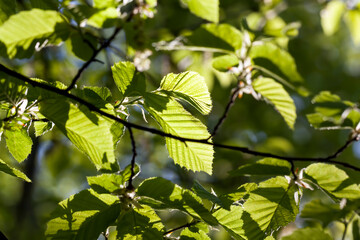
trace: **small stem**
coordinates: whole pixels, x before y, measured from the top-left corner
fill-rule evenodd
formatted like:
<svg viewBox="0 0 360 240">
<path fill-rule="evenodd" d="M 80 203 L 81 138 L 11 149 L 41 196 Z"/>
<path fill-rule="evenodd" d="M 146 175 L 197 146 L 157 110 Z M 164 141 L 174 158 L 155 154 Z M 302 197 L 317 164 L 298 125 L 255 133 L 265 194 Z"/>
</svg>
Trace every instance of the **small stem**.
<svg viewBox="0 0 360 240">
<path fill-rule="evenodd" d="M 136 146 L 134 136 L 131 127 L 128 127 L 130 137 L 132 146 L 132 150 L 133 154 L 131 162 L 131 174 L 127 188 L 127 189 L 132 190 L 134 189 L 134 187 L 132 183 L 133 178 L 135 175 L 135 170 L 134 172 L 135 166 L 135 159 L 137 154 L 136 150 Z"/>
<path fill-rule="evenodd" d="M 170 230 L 166 231 L 163 235 L 166 235 L 175 231 L 185 228 L 192 226 L 198 223 L 200 221 L 192 221 L 192 222 L 185 224 Z"/>
</svg>

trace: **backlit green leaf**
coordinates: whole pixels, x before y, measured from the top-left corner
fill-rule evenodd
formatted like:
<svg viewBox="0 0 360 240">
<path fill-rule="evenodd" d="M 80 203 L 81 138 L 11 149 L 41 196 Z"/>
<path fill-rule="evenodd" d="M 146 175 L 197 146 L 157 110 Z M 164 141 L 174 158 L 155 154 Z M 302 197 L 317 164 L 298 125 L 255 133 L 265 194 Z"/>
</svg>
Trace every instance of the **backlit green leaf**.
<svg viewBox="0 0 360 240">
<path fill-rule="evenodd" d="M 33 9 L 29 11 L 22 11 L 15 15 L 12 15 L 4 24 L 0 26 L 0 48 L 1 54 L 10 58 L 28 58 L 34 53 L 35 49 L 50 44 L 56 44 L 67 38 L 70 28 L 64 18 L 59 12 L 48 10 Z"/>
<path fill-rule="evenodd" d="M 117 239 L 130 240 L 148 240 L 161 239 L 163 238 L 164 228 L 163 223 L 162 225 L 161 220 L 153 209 L 147 206 L 142 206 L 142 208 L 134 208 L 127 212 L 119 218 L 117 226 Z"/>
<path fill-rule="evenodd" d="M 195 72 L 188 71 L 183 73 L 177 74 L 170 73 L 163 78 L 160 85 L 160 88 L 175 97 L 186 101 L 194 107 L 203 114 L 209 114 L 211 110 L 212 104 L 211 97 L 205 82 L 204 78 Z"/>
<path fill-rule="evenodd" d="M 249 56 L 255 65 L 258 65 L 280 76 L 285 78 L 289 82 L 299 83 L 303 82 L 303 78 L 299 74 L 297 70 L 296 64 L 292 56 L 286 51 L 282 49 L 276 45 L 270 42 L 258 42 L 252 46 L 249 52 Z"/>
<path fill-rule="evenodd" d="M 217 23 L 219 20 L 219 0 L 209 0 L 205 1 L 201 0 L 181 0 L 186 4 L 187 4 L 191 12 L 196 15 L 200 17 L 209 21 Z"/>
<path fill-rule="evenodd" d="M 247 239 L 245 236 L 246 231 L 249 231 L 243 227 L 244 222 L 243 218 L 244 210 L 242 206 L 238 206 L 232 205 L 230 210 L 222 209 L 221 209 L 217 211 L 213 214 L 220 224 L 222 226 L 236 239 L 239 240 Z M 245 215 L 248 216 L 247 212 Z"/>
<path fill-rule="evenodd" d="M 160 178 L 151 178 L 142 182 L 142 183 L 137 190 L 137 195 L 142 197 L 139 202 L 150 206 L 156 209 L 167 209 L 165 208 L 176 209 L 185 212 L 196 218 L 201 219 L 208 223 L 212 225 L 216 225 L 217 223 L 216 219 L 212 216 L 208 209 L 204 207 L 200 197 L 196 196 L 191 190 L 184 189 L 168 180 Z"/>
<path fill-rule="evenodd" d="M 212 64 L 213 68 L 214 68 L 219 71 L 223 72 L 227 72 L 231 69 L 230 68 L 235 66 L 236 68 L 239 64 L 239 59 L 234 55 L 223 55 L 213 59 Z"/>
<path fill-rule="evenodd" d="M 51 215 L 51 219 L 48 223 L 45 235 L 46 235 L 47 239 L 72 239 L 77 240 L 90 239 L 97 240 L 101 232 L 104 232 L 109 225 L 113 224 L 119 215 L 120 211 L 120 204 L 118 203 L 118 198 L 109 194 L 98 194 L 91 190 L 84 190 L 79 193 L 74 195 L 67 199 L 60 202 L 58 207 Z"/>
<path fill-rule="evenodd" d="M 253 230 L 245 234 L 250 239 L 262 239 L 273 231 L 277 230 L 281 227 L 285 226 L 291 222 L 295 221 L 296 216 L 298 213 L 298 207 L 293 196 L 296 190 L 296 185 L 290 185 L 285 177 L 276 177 L 260 183 L 258 188 L 249 193 L 249 197 L 248 198 L 243 206 L 245 211 L 249 214 L 249 220 L 244 220 L 244 225 L 249 225 L 248 228 Z"/>
<path fill-rule="evenodd" d="M 272 176 L 281 175 L 290 175 L 291 164 L 287 161 L 270 158 L 264 158 L 266 159 L 259 160 L 254 163 L 246 164 L 241 166 L 237 169 L 231 172 L 230 175 L 234 176 L 249 175 L 274 175 Z"/>
<path fill-rule="evenodd" d="M 15 177 L 17 177 L 27 182 L 31 182 L 31 181 L 24 173 L 19 170 L 8 165 L 7 163 L 0 159 L 0 171 Z"/>
<path fill-rule="evenodd" d="M 340 169 L 335 166 L 330 164 L 320 163 L 312 164 L 305 169 L 305 176 L 320 187 L 322 189 L 331 196 L 340 199 L 344 198 L 353 199 L 360 199 L 360 189 L 358 185 L 348 176 L 346 172 Z"/>
<path fill-rule="evenodd" d="M 32 146 L 33 143 L 26 130 L 27 129 L 21 128 L 12 128 L 14 129 L 4 131 L 4 135 L 6 140 L 6 144 L 8 149 L 15 159 L 19 162 L 21 162 L 26 159 L 31 152 Z"/>
<path fill-rule="evenodd" d="M 119 137 L 110 129 L 115 125 L 113 121 L 100 116 L 90 111 L 85 107 L 81 107 L 79 108 L 74 105 L 64 101 L 52 100 L 42 101 L 40 105 L 40 111 L 45 117 L 49 119 L 70 139 L 72 143 L 87 154 L 95 165 L 97 169 L 108 170 L 114 171 L 118 170 L 118 165 L 115 158 L 114 149 L 116 143 L 115 139 Z"/>
<path fill-rule="evenodd" d="M 209 236 L 203 231 L 199 229 L 194 227 L 189 227 L 191 228 L 186 228 L 181 232 L 180 236 L 180 240 L 192 240 L 190 239 L 199 240 L 211 240 Z"/>
<path fill-rule="evenodd" d="M 188 112 L 177 102 L 173 98 L 158 94 L 152 93 L 146 93 L 145 98 L 145 108 L 157 121 L 166 133 L 169 133 L 178 136 L 187 138 L 204 139 L 208 138 L 210 136 L 205 125 L 199 120 L 194 117 Z M 213 150 L 212 146 L 200 143 L 188 142 L 184 142 L 171 138 L 166 138 L 166 143 L 169 154 L 177 164 L 190 170 L 197 171 L 203 171 L 210 174 L 212 173 Z"/>
<path fill-rule="evenodd" d="M 347 13 L 345 15 L 345 21 L 350 31 L 351 35 L 352 38 L 355 44 L 360 44 L 360 9 L 356 9 L 358 10 L 353 10 L 347 11 Z"/>
<path fill-rule="evenodd" d="M 282 85 L 278 83 L 272 79 L 268 78 L 257 78 L 252 84 L 255 91 L 261 94 L 266 100 L 270 102 L 281 115 L 283 117 L 290 128 L 293 129 L 295 124 L 296 116 L 296 108 L 294 102 Z"/>
</svg>

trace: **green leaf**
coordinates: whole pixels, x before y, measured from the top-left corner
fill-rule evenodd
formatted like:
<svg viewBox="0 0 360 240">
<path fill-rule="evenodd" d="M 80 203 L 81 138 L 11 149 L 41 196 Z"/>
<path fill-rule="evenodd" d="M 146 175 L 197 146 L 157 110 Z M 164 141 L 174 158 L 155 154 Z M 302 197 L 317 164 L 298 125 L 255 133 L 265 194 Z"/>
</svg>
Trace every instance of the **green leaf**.
<svg viewBox="0 0 360 240">
<path fill-rule="evenodd" d="M 311 125 L 316 128 L 323 129 L 336 129 L 349 128 L 354 129 L 360 121 L 360 111 L 357 107 L 356 104 L 349 101 L 344 101 L 340 99 L 340 97 L 327 91 L 323 91 L 313 98 L 312 102 L 315 106 L 315 113 L 309 114 L 308 113 L 307 117 Z"/>
<path fill-rule="evenodd" d="M 116 0 L 94 0 L 93 3 L 94 8 L 100 8 L 98 9 L 112 7 L 116 7 L 118 4 Z"/>
<path fill-rule="evenodd" d="M 31 181 L 24 173 L 17 169 L 10 166 L 4 162 L 4 161 L 0 159 L 0 171 L 15 177 L 17 177 L 27 182 L 31 182 Z"/>
<path fill-rule="evenodd" d="M 137 190 L 137 195 L 141 197 L 139 201 L 140 203 L 148 205 L 156 209 L 167 209 L 167 208 L 180 210 L 189 214 L 194 218 L 201 219 L 211 225 L 216 225 L 217 223 L 216 219 L 212 216 L 208 209 L 204 207 L 200 197 L 196 196 L 191 190 L 184 189 L 168 180 L 160 178 L 150 178 L 143 181 Z"/>
<path fill-rule="evenodd" d="M 57 0 L 30 0 L 32 8 L 38 8 L 46 10 L 57 10 L 59 6 L 59 1 Z"/>
<path fill-rule="evenodd" d="M 103 174 L 96 176 L 87 177 L 87 180 L 91 188 L 97 192 L 98 193 L 118 193 L 116 192 L 124 188 L 126 186 L 124 186 L 127 181 L 129 181 L 131 174 L 131 165 L 129 165 L 122 171 L 118 174 Z M 135 175 L 139 173 L 140 169 L 138 165 L 135 165 L 134 171 Z"/>
<path fill-rule="evenodd" d="M 142 208 L 134 208 L 122 215 L 118 221 L 117 226 L 117 239 L 130 240 L 147 240 L 162 239 L 165 231 L 163 224 L 162 225 L 161 220 L 153 209 L 147 206 L 142 206 Z"/>
<path fill-rule="evenodd" d="M 282 238 L 280 239 L 283 240 L 297 240 L 302 239 L 321 240 L 332 240 L 331 236 L 323 230 L 320 228 L 312 228 L 308 227 L 306 228 L 299 229 L 295 231 L 290 235 Z"/>
<path fill-rule="evenodd" d="M 346 9 L 346 7 L 345 3 L 341 1 L 336 0 L 328 3 L 325 8 L 321 11 L 321 25 L 325 34 L 329 36 L 330 36 L 337 32 L 338 28 L 339 30 L 340 23 L 342 16 Z"/>
<path fill-rule="evenodd" d="M 249 224 L 248 228 L 253 230 L 245 234 L 249 239 L 263 239 L 267 235 L 281 227 L 285 226 L 291 222 L 295 221 L 296 216 L 298 213 L 298 207 L 295 201 L 294 196 L 296 189 L 296 185 L 290 185 L 285 177 L 276 177 L 260 183 L 258 188 L 249 193 L 249 197 L 248 198 L 243 206 L 244 210 L 249 214 L 249 220 L 244 220 L 244 225 Z"/>
<path fill-rule="evenodd" d="M 335 166 L 330 164 L 320 163 L 312 164 L 305 169 L 304 177 L 309 179 L 316 184 L 323 190 L 331 196 L 339 199 L 346 198 L 352 200 L 360 198 L 360 189 L 358 185 L 348 176 L 346 172 L 340 169 Z"/>
<path fill-rule="evenodd" d="M 108 28 L 113 26 L 116 22 L 119 16 L 119 14 L 118 10 L 114 7 L 108 7 L 110 8 L 99 9 L 95 9 L 95 11 L 87 20 L 87 25 L 97 28 Z"/>
<path fill-rule="evenodd" d="M 45 235 L 46 235 L 47 239 L 72 239 L 76 240 L 89 239 L 98 239 L 100 233 L 105 231 L 107 227 L 115 222 L 120 213 L 120 205 L 118 202 L 118 198 L 109 194 L 98 194 L 91 190 L 84 190 L 79 193 L 74 195 L 67 199 L 60 202 L 58 207 L 51 215 L 51 219 L 48 223 Z"/>
<path fill-rule="evenodd" d="M 131 62 L 118 62 L 111 67 L 114 80 L 119 90 L 124 96 L 124 97 L 132 95 L 143 95 L 146 89 L 145 80 L 145 79 L 144 75 L 136 70 L 135 65 Z"/>
<path fill-rule="evenodd" d="M 40 103 L 40 111 L 43 115 L 54 123 L 70 140 L 74 145 L 87 154 L 95 165 L 97 169 L 116 171 L 118 170 L 118 165 L 115 158 L 114 149 L 118 137 L 111 129 L 114 123 L 113 121 L 91 112 L 85 107 L 77 107 L 74 105 L 64 101 L 54 100 L 46 100 Z"/>
<path fill-rule="evenodd" d="M 258 65 L 284 78 L 290 82 L 299 83 L 303 82 L 303 78 L 298 74 L 296 64 L 292 56 L 286 51 L 282 49 L 276 45 L 270 42 L 258 42 L 252 46 L 249 52 L 249 56 L 255 65 Z"/>
<path fill-rule="evenodd" d="M 230 206 L 235 202 L 240 201 L 245 201 L 248 197 L 250 192 L 258 188 L 258 185 L 255 183 L 246 183 L 242 185 L 234 192 L 222 195 L 219 197 L 222 201 L 225 206 L 226 209 L 229 210 Z"/>
<path fill-rule="evenodd" d="M 239 59 L 234 55 L 224 55 L 217 57 L 213 58 L 212 65 L 216 70 L 223 72 L 227 72 L 229 71 L 231 67 L 237 67 L 239 64 Z"/>
<path fill-rule="evenodd" d="M 2 0 L 0 3 L 0 24 L 2 24 L 12 15 L 16 13 L 16 1 L 12 0 Z"/>
<path fill-rule="evenodd" d="M 170 97 L 167 97 L 159 94 L 151 93 L 147 93 L 144 95 L 145 103 L 145 108 L 157 121 L 166 133 L 173 134 L 173 135 L 187 138 L 206 139 L 210 136 L 205 125 L 199 120 L 194 117 L 188 112 L 177 102 Z M 184 142 L 171 138 L 166 138 L 166 143 L 169 154 L 173 159 L 175 163 L 179 164 L 182 167 L 195 171 L 203 171 L 209 174 L 212 174 L 213 146 L 200 143 L 188 142 Z"/>
<path fill-rule="evenodd" d="M 41 121 L 37 121 L 33 122 L 35 130 L 35 136 L 37 137 L 41 136 L 52 129 L 54 125 L 52 122 L 48 121 L 47 122 Z"/>
<path fill-rule="evenodd" d="M 6 102 L 11 104 L 11 106 L 17 106 L 19 102 L 23 100 L 26 96 L 27 88 L 25 84 L 19 80 L 1 73 L 0 74 L 0 103 L 2 102 Z"/>
<path fill-rule="evenodd" d="M 202 230 L 195 227 L 188 227 L 190 228 L 186 228 L 181 232 L 180 236 L 180 240 L 192 240 L 190 239 L 199 240 L 211 240 L 209 236 L 203 231 Z"/>
<path fill-rule="evenodd" d="M 202 76 L 195 72 L 188 71 L 183 73 L 177 74 L 170 73 L 163 78 L 159 87 L 163 90 L 168 94 L 172 95 L 176 98 L 186 101 L 203 114 L 209 114 L 211 110 L 212 104 L 211 98 L 205 80 Z"/>
<path fill-rule="evenodd" d="M 67 42 L 68 43 L 67 45 L 72 52 L 73 52 L 75 56 L 85 61 L 88 61 L 91 57 L 93 55 L 94 51 L 89 45 L 90 43 L 95 49 L 97 45 L 97 43 L 96 38 L 89 34 L 81 34 L 78 32 L 72 32 L 70 38 Z"/>
<path fill-rule="evenodd" d="M 228 24 L 205 24 L 201 26 L 201 27 L 194 31 L 192 35 L 188 37 L 189 45 L 194 45 L 208 48 L 223 49 L 232 52 L 234 52 L 242 47 L 243 35 L 239 30 L 232 26 Z"/>
<path fill-rule="evenodd" d="M 360 239 L 360 230 L 359 219 L 357 219 L 353 221 L 352 228 L 353 239 Z"/>
<path fill-rule="evenodd" d="M 26 130 L 27 129 L 20 128 L 22 129 L 15 128 L 13 129 L 4 131 L 4 135 L 6 140 L 6 144 L 8 149 L 14 158 L 19 162 L 21 162 L 26 159 L 31 152 L 32 146 L 33 143 Z"/>
<path fill-rule="evenodd" d="M 244 210 L 242 206 L 238 206 L 232 205 L 230 210 L 222 209 L 221 209 L 217 211 L 213 214 L 220 224 L 222 226 L 236 239 L 241 240 L 246 239 L 245 234 L 248 230 L 243 227 L 244 222 L 243 218 Z M 249 215 L 247 214 L 245 213 L 245 215 Z"/>
<path fill-rule="evenodd" d="M 69 31 L 69 27 L 63 16 L 59 12 L 48 10 L 33 9 L 29 11 L 22 11 L 15 15 L 12 15 L 4 24 L 0 26 L 0 42 L 2 42 L 3 46 L 0 45 L 1 54 L 10 58 L 29 58 L 34 52 L 36 47 L 40 47 L 49 44 L 57 44 L 67 38 Z"/>
<path fill-rule="evenodd" d="M 270 102 L 281 115 L 284 119 L 289 127 L 293 130 L 296 118 L 296 108 L 294 102 L 282 85 L 278 83 L 272 79 L 268 78 L 257 78 L 252 84 L 254 90 L 262 95 L 266 100 Z"/>
<path fill-rule="evenodd" d="M 301 217 L 304 218 L 308 218 L 318 220 L 322 222 L 323 223 L 323 227 L 326 227 L 330 222 L 338 220 L 346 216 L 346 215 L 349 211 L 344 210 L 340 208 L 339 204 L 329 203 L 323 203 L 322 201 L 318 200 L 314 200 L 306 204 L 301 212 Z"/>
<path fill-rule="evenodd" d="M 360 45 L 360 30 L 359 32 L 360 26 L 360 9 L 356 9 L 358 10 L 353 10 L 347 11 L 347 12 L 344 17 L 346 23 L 350 31 L 350 33 L 354 43 L 358 45 L 359 43 Z"/>
<path fill-rule="evenodd" d="M 232 176 L 238 176 L 247 175 L 251 176 L 254 175 L 267 176 L 286 175 L 290 175 L 291 169 L 291 164 L 285 160 L 281 160 L 272 158 L 266 158 L 257 161 L 254 163 L 246 164 L 241 166 L 237 169 L 230 172 L 231 177 Z"/>
<path fill-rule="evenodd" d="M 222 207 L 225 207 L 222 201 L 214 194 L 209 192 L 197 181 L 195 181 L 193 185 L 192 190 L 200 197 L 204 199 L 206 199 L 212 202 L 217 204 Z"/>
<path fill-rule="evenodd" d="M 209 21 L 217 23 L 219 20 L 219 0 L 209 0 L 205 1 L 201 0 L 181 0 L 188 6 L 190 11 L 197 16 L 198 16 Z"/>
</svg>

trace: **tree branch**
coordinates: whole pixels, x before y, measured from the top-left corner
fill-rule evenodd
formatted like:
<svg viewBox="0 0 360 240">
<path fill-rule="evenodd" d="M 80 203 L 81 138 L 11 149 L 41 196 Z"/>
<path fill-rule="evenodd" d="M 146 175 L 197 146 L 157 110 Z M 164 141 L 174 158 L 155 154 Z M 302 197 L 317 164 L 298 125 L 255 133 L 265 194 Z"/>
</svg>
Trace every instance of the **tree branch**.
<svg viewBox="0 0 360 240">
<path fill-rule="evenodd" d="M 70 94 L 67 90 L 63 90 L 46 84 L 35 81 L 0 64 L 0 71 L 32 85 L 34 87 L 38 87 L 52 92 L 58 94 L 67 98 L 75 101 L 89 108 L 89 110 L 93 111 L 103 116 L 118 122 L 129 128 L 137 129 L 157 135 L 164 137 L 167 137 L 178 140 L 182 142 L 195 142 L 213 146 L 219 148 L 242 152 L 248 154 L 255 156 L 275 158 L 287 161 L 289 162 L 294 161 L 331 163 L 343 166 L 344 167 L 352 169 L 356 171 L 360 171 L 360 167 L 357 167 L 345 162 L 331 160 L 336 158 L 353 142 L 358 140 L 357 136 L 353 138 L 346 142 L 344 146 L 343 146 L 333 154 L 326 157 L 311 158 L 297 157 L 293 157 L 281 156 L 270 153 L 254 151 L 246 147 L 235 146 L 222 144 L 221 143 L 211 142 L 207 139 L 200 139 L 188 138 L 182 137 L 165 132 L 160 130 L 139 125 L 129 122 L 109 113 L 97 108 L 96 106 L 74 95 Z"/>
<path fill-rule="evenodd" d="M 134 190 L 134 185 L 133 187 L 132 181 L 135 175 L 135 170 L 134 172 L 135 164 L 135 159 L 137 155 L 136 148 L 135 140 L 133 134 L 132 128 L 130 127 L 128 127 L 128 129 L 131 141 L 132 146 L 132 150 L 133 154 L 131 162 L 131 173 L 128 186 L 127 185 L 127 189 L 132 190 Z"/>
</svg>

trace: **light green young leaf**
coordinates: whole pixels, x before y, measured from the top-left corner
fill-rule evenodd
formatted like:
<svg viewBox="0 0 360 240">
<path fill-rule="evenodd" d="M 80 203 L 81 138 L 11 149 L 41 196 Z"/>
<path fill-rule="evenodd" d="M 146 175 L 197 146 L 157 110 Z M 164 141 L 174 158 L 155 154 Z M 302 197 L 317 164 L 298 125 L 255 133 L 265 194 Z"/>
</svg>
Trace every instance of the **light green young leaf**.
<svg viewBox="0 0 360 240">
<path fill-rule="evenodd" d="M 165 231 L 164 225 L 161 222 L 161 220 L 154 210 L 148 206 L 143 205 L 142 208 L 135 208 L 127 212 L 119 218 L 117 225 L 117 239 L 128 240 L 147 240 L 162 239 Z"/>
<path fill-rule="evenodd" d="M 312 164 L 305 169 L 304 176 L 309 179 L 316 184 L 323 190 L 331 196 L 338 199 L 346 198 L 351 200 L 360 199 L 360 189 L 358 185 L 348 176 L 346 172 L 340 169 L 335 166 L 330 164 L 320 163 Z"/>
<path fill-rule="evenodd" d="M 112 7 L 116 7 L 118 4 L 116 0 L 94 0 L 93 3 L 94 8 L 100 8 L 98 9 Z"/>
<path fill-rule="evenodd" d="M 219 20 L 219 0 L 209 0 L 205 1 L 201 0 L 183 0 L 181 1 L 188 5 L 190 11 L 197 16 L 198 16 L 209 21 L 217 23 Z"/>
<path fill-rule="evenodd" d="M 293 130 L 296 118 L 296 108 L 294 102 L 282 85 L 278 83 L 272 79 L 268 78 L 257 78 L 252 84 L 255 91 L 261 94 L 264 98 L 270 102 L 281 115 L 284 119 L 289 127 Z"/>
<path fill-rule="evenodd" d="M 320 228 L 312 228 L 308 227 L 306 228 L 299 229 L 295 231 L 290 235 L 282 238 L 280 239 L 283 240 L 297 240 L 302 239 L 321 240 L 332 240 L 332 237 L 322 229 Z"/>
<path fill-rule="evenodd" d="M 345 216 L 350 212 L 346 210 L 348 209 L 340 209 L 340 205 L 339 204 L 329 203 L 324 203 L 320 200 L 314 200 L 306 204 L 301 212 L 301 217 L 304 218 L 308 218 L 318 220 L 322 222 L 323 223 L 323 227 L 326 227 L 330 222 L 338 220 L 340 219 Z"/>
<path fill-rule="evenodd" d="M 11 58 L 28 58 L 34 53 L 35 49 L 50 44 L 56 44 L 66 39 L 69 34 L 69 30 L 70 28 L 64 18 L 59 12 L 48 10 L 41 10 L 36 8 L 29 11 L 22 11 L 15 15 L 12 15 L 4 24 L 0 26 L 0 51 L 2 55 Z"/>
<path fill-rule="evenodd" d="M 206 139 L 210 136 L 205 125 L 199 120 L 194 117 L 188 112 L 177 102 L 171 97 L 153 93 L 147 93 L 144 95 L 145 103 L 145 108 L 157 121 L 166 133 L 169 133 L 180 137 L 200 139 Z M 195 171 L 203 171 L 210 174 L 212 173 L 212 164 L 214 151 L 212 146 L 200 143 L 188 142 L 184 142 L 171 138 L 166 138 L 166 143 L 169 154 L 176 164 L 178 164 L 182 167 Z"/>
<path fill-rule="evenodd" d="M 6 140 L 6 144 L 8 149 L 14 158 L 19 162 L 21 162 L 26 159 L 31 152 L 32 146 L 33 143 L 26 130 L 22 128 L 18 129 L 19 128 L 12 128 L 14 129 L 4 131 L 4 135 Z"/>
<path fill-rule="evenodd" d="M 119 90 L 123 95 L 124 97 L 129 96 L 132 94 L 141 95 L 145 92 L 146 87 L 145 82 L 145 78 L 143 74 L 139 72 L 136 71 L 135 65 L 131 62 L 118 62 L 111 67 L 114 80 Z"/>
<path fill-rule="evenodd" d="M 0 24 L 2 24 L 12 15 L 16 13 L 16 1 L 12 0 L 4 0 L 0 1 Z"/>
<path fill-rule="evenodd" d="M 118 165 L 115 158 L 114 149 L 118 136 L 110 129 L 114 126 L 114 122 L 90 111 L 84 107 L 79 108 L 74 105 L 64 101 L 52 100 L 45 100 L 40 105 L 40 112 L 48 119 L 55 123 L 56 126 L 69 138 L 72 143 L 87 154 L 95 165 L 98 170 L 117 171 L 118 169 Z"/>
<path fill-rule="evenodd" d="M 51 215 L 51 220 L 48 222 L 46 232 L 46 239 L 72 239 L 76 240 L 91 239 L 97 240 L 102 231 L 103 233 L 108 226 L 114 223 L 120 213 L 120 206 L 118 198 L 109 194 L 98 194 L 91 190 L 84 190 L 79 193 L 74 195 L 67 199 L 60 202 L 58 207 Z"/>
<path fill-rule="evenodd" d="M 17 177 L 27 182 L 31 182 L 31 181 L 24 173 L 19 170 L 8 165 L 7 163 L 0 159 L 0 171 L 15 177 Z"/>
<path fill-rule="evenodd" d="M 204 24 L 199 28 L 193 32 L 193 34 L 189 38 L 189 44 L 203 47 L 208 48 L 223 49 L 232 52 L 234 52 L 242 47 L 243 35 L 239 30 L 232 26 L 228 24 Z"/>
<path fill-rule="evenodd" d="M 346 9 L 346 4 L 342 1 L 336 0 L 334 1 L 330 1 L 326 6 L 321 12 L 321 25 L 325 34 L 328 36 L 330 36 L 337 32 L 337 29 L 338 31 L 342 16 Z"/>
<path fill-rule="evenodd" d="M 299 74 L 297 70 L 296 64 L 292 56 L 286 51 L 282 49 L 276 45 L 270 42 L 256 42 L 251 48 L 249 52 L 249 56 L 252 60 L 253 64 L 258 65 L 284 78 L 290 82 L 299 83 L 303 82 L 303 78 Z"/>
<path fill-rule="evenodd" d="M 140 203 L 148 205 L 156 209 L 167 209 L 167 208 L 180 210 L 189 214 L 194 218 L 201 219 L 211 225 L 216 225 L 217 223 L 216 219 L 212 216 L 208 209 L 205 208 L 201 200 L 201 198 L 196 195 L 190 190 L 184 189 L 168 180 L 160 178 L 150 178 L 143 181 L 137 190 L 137 195 L 141 197 L 139 201 Z"/>
<path fill-rule="evenodd" d="M 37 121 L 33 122 L 35 130 L 35 136 L 37 137 L 41 136 L 52 129 L 54 125 L 52 122 L 48 121 L 47 122 L 41 121 Z"/>
<path fill-rule="evenodd" d="M 249 197 L 248 198 L 243 206 L 245 211 L 249 214 L 249 220 L 244 219 L 244 225 L 249 225 L 248 228 L 253 230 L 247 232 L 246 235 L 248 239 L 261 239 L 265 238 L 265 234 L 267 235 L 273 231 L 277 230 L 281 227 L 285 226 L 291 222 L 295 221 L 296 216 L 298 213 L 298 206 L 297 206 L 294 198 L 294 194 L 296 190 L 296 185 L 290 185 L 285 177 L 276 177 L 260 183 L 258 188 L 249 193 Z"/>
<path fill-rule="evenodd" d="M 346 24 L 350 31 L 351 36 L 355 44 L 360 44 L 360 7 L 359 9 L 347 11 L 344 17 L 345 21 Z"/>
<path fill-rule="evenodd" d="M 239 59 L 234 55 L 224 55 L 217 57 L 213 58 L 212 64 L 213 68 L 219 71 L 223 72 L 227 72 L 231 69 L 229 68 L 236 66 L 236 68 L 239 64 Z"/>
<path fill-rule="evenodd" d="M 246 231 L 250 230 L 249 229 L 245 229 L 243 225 L 244 225 L 243 214 L 248 215 L 247 213 L 244 213 L 244 210 L 242 206 L 238 206 L 232 205 L 230 210 L 222 209 L 221 209 L 217 211 L 213 214 L 220 224 L 222 226 L 236 239 L 238 240 L 242 240 L 247 239 L 245 235 Z"/>
<path fill-rule="evenodd" d="M 233 171 L 229 172 L 231 176 L 235 176 L 250 175 L 250 176 L 257 175 L 264 176 L 270 175 L 274 176 L 279 175 L 290 175 L 291 169 L 291 165 L 289 162 L 282 160 L 271 158 L 264 158 L 266 159 L 259 160 L 254 163 L 246 164 L 241 166 L 237 169 Z"/>
<path fill-rule="evenodd" d="M 205 80 L 202 76 L 195 72 L 189 71 L 183 73 L 177 74 L 170 73 L 163 78 L 159 87 L 163 90 L 168 94 L 172 95 L 176 98 L 186 101 L 203 114 L 209 114 L 211 110 L 212 104 L 211 98 Z"/>
<path fill-rule="evenodd" d="M 186 228 L 181 232 L 180 236 L 180 240 L 192 240 L 190 239 L 197 240 L 211 240 L 209 236 L 203 231 L 195 227 L 189 227 L 191 228 Z"/>
</svg>

